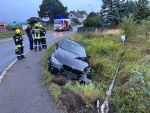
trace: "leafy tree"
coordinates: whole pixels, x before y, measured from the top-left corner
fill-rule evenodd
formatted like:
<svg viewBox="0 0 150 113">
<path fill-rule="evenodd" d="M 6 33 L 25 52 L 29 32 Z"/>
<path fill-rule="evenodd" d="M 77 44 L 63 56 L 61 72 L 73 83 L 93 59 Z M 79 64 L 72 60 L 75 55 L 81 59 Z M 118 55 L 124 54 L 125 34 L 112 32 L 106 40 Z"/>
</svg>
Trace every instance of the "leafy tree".
<svg viewBox="0 0 150 113">
<path fill-rule="evenodd" d="M 101 27 L 101 22 L 99 17 L 94 17 L 92 18 L 88 18 L 84 21 L 83 25 L 85 26 L 83 27 L 93 27 L 97 28 Z"/>
<path fill-rule="evenodd" d="M 138 10 L 137 19 L 140 20 L 147 19 L 150 15 L 150 9 L 149 2 L 150 4 L 149 0 L 139 0 L 138 3 Z"/>
<path fill-rule="evenodd" d="M 82 23 L 78 20 L 80 19 L 74 18 L 71 19 L 73 25 L 80 25 Z"/>
<path fill-rule="evenodd" d="M 124 8 L 124 4 L 125 0 L 102 0 L 103 2 L 101 13 L 103 25 L 111 25 L 112 27 L 116 27 L 119 23 L 123 16 L 125 7 Z"/>
<path fill-rule="evenodd" d="M 133 14 L 136 18 L 138 11 L 138 6 L 136 1 L 127 0 L 124 5 L 125 9 L 124 12 L 124 16 L 128 16 L 129 14 Z"/>
<path fill-rule="evenodd" d="M 142 27 L 142 32 L 144 33 L 146 38 L 150 38 L 150 21 L 144 20 L 140 23 L 142 24 L 141 29 Z"/>
<path fill-rule="evenodd" d="M 122 20 L 121 24 L 120 22 L 120 26 L 124 31 L 125 35 L 129 38 L 136 37 L 137 35 L 138 28 L 135 20 L 134 19 L 134 15 L 133 14 L 129 14 L 129 16 L 125 16 Z"/>
<path fill-rule="evenodd" d="M 91 18 L 98 17 L 98 16 L 95 12 L 91 12 L 88 16 L 87 19 Z"/>
<path fill-rule="evenodd" d="M 62 3 L 58 0 L 43 0 L 41 5 L 39 6 L 40 10 L 41 11 L 38 11 L 39 16 L 42 18 L 50 18 L 48 19 L 52 22 L 54 18 L 63 17 L 67 17 L 68 16 L 67 7 L 64 7 Z"/>
</svg>

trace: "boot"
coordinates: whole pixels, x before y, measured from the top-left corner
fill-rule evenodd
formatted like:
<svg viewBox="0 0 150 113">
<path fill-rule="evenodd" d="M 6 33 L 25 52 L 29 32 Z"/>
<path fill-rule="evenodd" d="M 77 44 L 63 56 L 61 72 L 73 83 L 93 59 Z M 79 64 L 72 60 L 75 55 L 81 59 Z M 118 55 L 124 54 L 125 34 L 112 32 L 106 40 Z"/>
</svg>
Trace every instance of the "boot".
<svg viewBox="0 0 150 113">
<path fill-rule="evenodd" d="M 17 56 L 17 59 L 20 60 L 21 60 L 21 56 Z"/>
<path fill-rule="evenodd" d="M 41 46 L 39 46 L 39 51 L 42 51 Z"/>
<path fill-rule="evenodd" d="M 27 58 L 23 55 L 21 55 L 21 58 Z"/>
<path fill-rule="evenodd" d="M 44 49 L 44 45 L 42 45 L 42 49 Z"/>
<path fill-rule="evenodd" d="M 35 52 L 37 52 L 37 47 L 35 47 Z"/>
<path fill-rule="evenodd" d="M 47 45 L 45 45 L 45 49 L 47 49 Z"/>
</svg>

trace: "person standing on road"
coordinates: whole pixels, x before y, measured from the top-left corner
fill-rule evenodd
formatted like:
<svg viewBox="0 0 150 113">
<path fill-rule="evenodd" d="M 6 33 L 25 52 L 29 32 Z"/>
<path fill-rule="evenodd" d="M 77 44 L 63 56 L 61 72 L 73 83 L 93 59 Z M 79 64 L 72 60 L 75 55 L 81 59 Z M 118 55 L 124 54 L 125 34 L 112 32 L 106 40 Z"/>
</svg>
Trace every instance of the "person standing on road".
<svg viewBox="0 0 150 113">
<path fill-rule="evenodd" d="M 15 33 L 13 37 L 16 47 L 15 52 L 17 55 L 17 59 L 20 60 L 23 58 L 25 58 L 24 55 L 24 49 L 23 42 L 23 38 L 21 34 L 21 30 L 19 29 L 17 29 L 16 28 Z"/>
<path fill-rule="evenodd" d="M 41 35 L 41 37 L 42 49 L 47 49 L 46 39 L 45 34 L 46 36 L 46 31 L 40 23 Z"/>
<path fill-rule="evenodd" d="M 26 30 L 26 33 L 28 37 L 30 45 L 30 50 L 31 50 L 35 49 L 33 47 L 33 42 L 32 31 L 32 27 L 29 25 Z"/>
<path fill-rule="evenodd" d="M 39 24 L 35 24 L 34 29 L 32 31 L 34 42 L 34 48 L 36 53 L 37 51 L 38 47 L 40 52 L 41 50 L 41 32 L 40 25 Z"/>
</svg>

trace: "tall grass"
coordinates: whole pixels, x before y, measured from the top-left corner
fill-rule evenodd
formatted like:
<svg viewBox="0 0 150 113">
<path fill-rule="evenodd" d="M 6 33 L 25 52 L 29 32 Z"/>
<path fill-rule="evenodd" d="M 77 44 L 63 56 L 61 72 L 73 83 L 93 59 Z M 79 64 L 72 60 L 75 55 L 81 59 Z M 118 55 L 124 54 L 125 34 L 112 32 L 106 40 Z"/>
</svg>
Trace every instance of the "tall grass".
<svg viewBox="0 0 150 113">
<path fill-rule="evenodd" d="M 68 82 L 65 86 L 65 88 L 67 88 L 73 91 L 77 94 L 81 96 L 85 101 L 87 106 L 91 106 L 91 102 L 92 103 L 99 98 L 101 98 L 103 94 L 103 89 L 102 88 L 98 89 L 100 88 L 93 83 L 88 84 L 84 85 L 77 82 L 76 83 L 70 82 Z"/>
</svg>

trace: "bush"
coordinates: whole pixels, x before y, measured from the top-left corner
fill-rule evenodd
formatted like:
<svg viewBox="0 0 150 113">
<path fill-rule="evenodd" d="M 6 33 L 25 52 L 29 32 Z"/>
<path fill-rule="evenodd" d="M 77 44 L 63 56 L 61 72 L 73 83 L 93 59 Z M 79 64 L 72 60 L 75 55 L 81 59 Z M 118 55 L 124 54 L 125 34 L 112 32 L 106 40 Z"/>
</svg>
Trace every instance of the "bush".
<svg viewBox="0 0 150 113">
<path fill-rule="evenodd" d="M 75 26 L 76 25 L 80 25 L 81 24 L 79 20 L 76 18 L 72 18 L 71 20 L 73 25 Z"/>
<path fill-rule="evenodd" d="M 93 27 L 97 28 L 101 27 L 101 21 L 99 17 L 95 17 L 93 18 L 89 18 L 85 20 L 83 24 L 85 28 L 86 27 Z"/>
<path fill-rule="evenodd" d="M 128 39 L 129 38 L 133 38 L 131 37 L 135 38 L 137 36 L 138 28 L 136 23 L 134 19 L 134 17 L 131 13 L 129 16 L 124 17 L 121 23 L 120 22 L 120 26 L 124 31 L 124 32 Z"/>
</svg>

